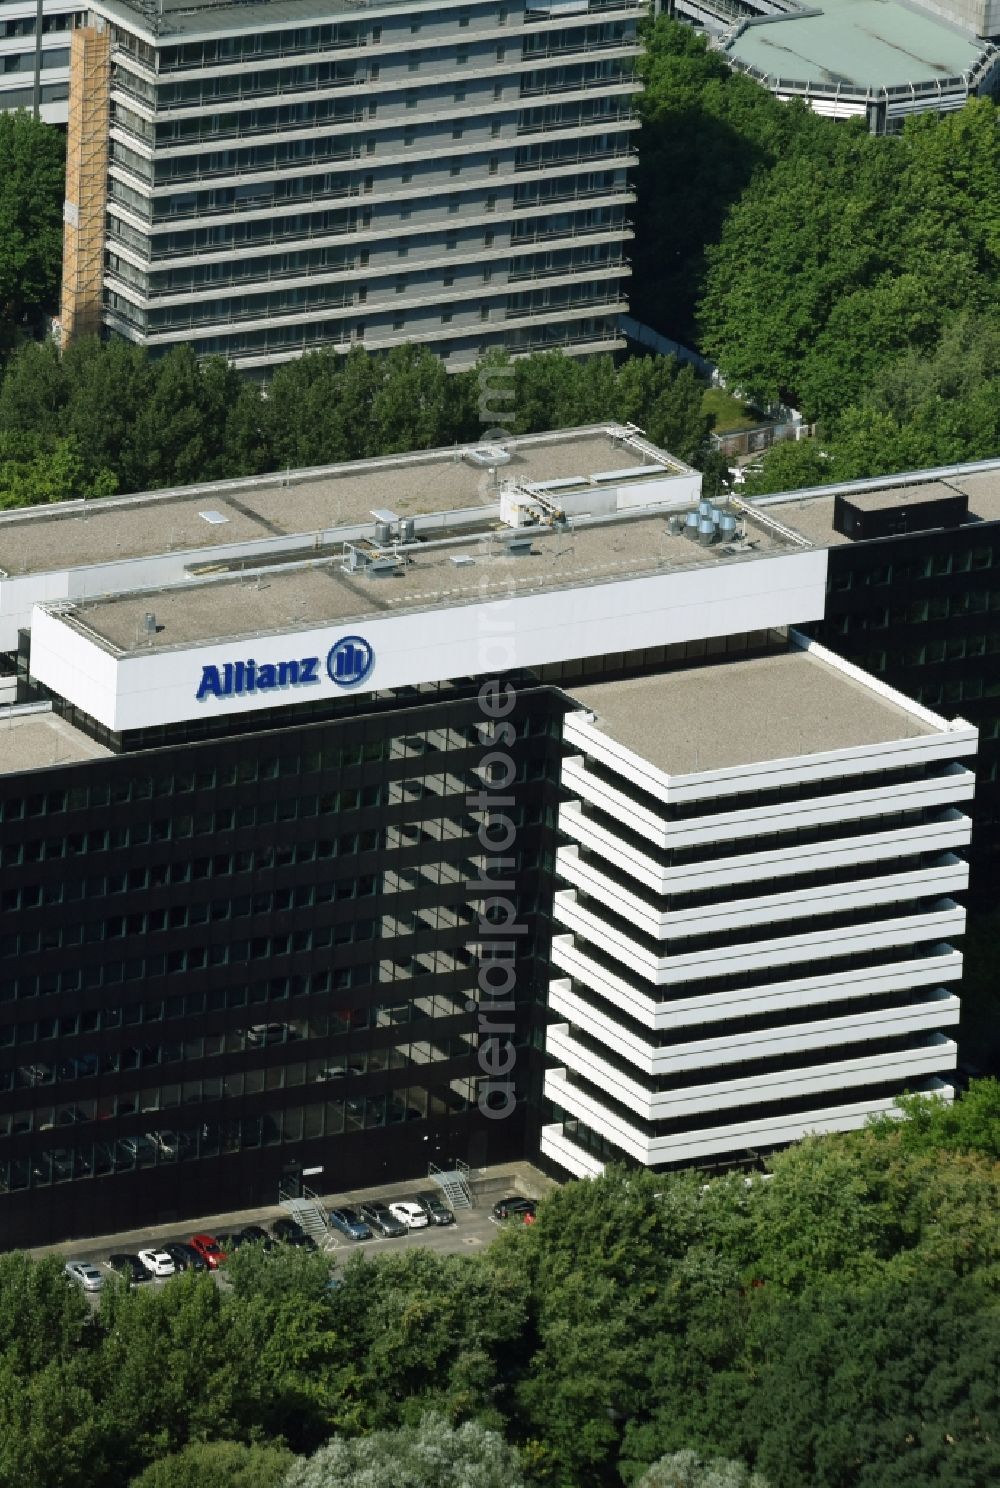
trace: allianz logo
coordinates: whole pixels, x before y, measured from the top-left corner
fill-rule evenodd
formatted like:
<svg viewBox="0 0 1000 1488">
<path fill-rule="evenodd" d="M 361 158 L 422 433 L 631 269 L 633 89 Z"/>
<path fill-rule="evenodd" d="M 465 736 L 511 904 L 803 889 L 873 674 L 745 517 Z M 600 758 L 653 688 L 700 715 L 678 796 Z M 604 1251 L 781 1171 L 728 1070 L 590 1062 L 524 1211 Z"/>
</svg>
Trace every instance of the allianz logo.
<svg viewBox="0 0 1000 1488">
<path fill-rule="evenodd" d="M 303 658 L 261 663 L 252 658 L 203 665 L 201 680 L 196 693 L 196 700 L 219 699 L 322 684 L 321 656 Z M 325 659 L 327 676 L 339 688 L 357 687 L 371 675 L 375 660 L 373 648 L 363 637 L 352 635 L 339 638 L 330 648 Z"/>
</svg>

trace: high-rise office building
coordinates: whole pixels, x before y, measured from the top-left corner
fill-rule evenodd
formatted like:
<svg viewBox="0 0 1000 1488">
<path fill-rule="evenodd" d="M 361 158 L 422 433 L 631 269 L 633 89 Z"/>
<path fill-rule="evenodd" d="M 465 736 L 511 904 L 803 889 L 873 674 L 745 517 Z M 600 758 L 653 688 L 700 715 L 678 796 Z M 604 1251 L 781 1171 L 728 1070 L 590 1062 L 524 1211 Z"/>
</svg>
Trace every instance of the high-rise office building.
<svg viewBox="0 0 1000 1488">
<path fill-rule="evenodd" d="M 0 111 L 22 109 L 33 111 L 37 105 L 39 117 L 49 124 L 65 124 L 67 119 L 70 72 L 70 33 L 76 19 L 86 8 L 60 0 L 6 0 L 0 0 Z"/>
<path fill-rule="evenodd" d="M 646 7 L 637 1 L 483 0 L 322 6 L 308 0 L 247 5 L 206 0 L 98 0 L 89 11 L 92 46 L 74 65 L 74 106 L 94 105 L 75 149 L 99 168 L 101 190 L 70 197 L 68 233 L 104 256 L 100 274 L 66 275 L 63 302 L 64 330 L 94 323 L 156 351 L 182 342 L 262 370 L 311 348 L 388 347 L 415 339 L 458 366 L 497 346 L 514 353 L 556 346 L 583 353 L 618 345 L 617 317 L 626 306 L 628 221 L 638 23 Z"/>
<path fill-rule="evenodd" d="M 537 1157 L 573 1174 L 614 1159 L 652 1164 L 739 1161 L 809 1130 L 856 1126 L 907 1088 L 952 1093 L 962 908 L 975 729 L 912 702 L 794 632 L 824 618 L 829 551 L 771 511 L 702 501 L 699 476 L 626 427 L 608 425 L 486 446 L 387 458 L 315 471 L 0 516 L 0 1235 L 9 1246 L 274 1202 L 280 1184 L 302 1180 L 324 1192 L 427 1174 L 430 1165 Z"/>
</svg>

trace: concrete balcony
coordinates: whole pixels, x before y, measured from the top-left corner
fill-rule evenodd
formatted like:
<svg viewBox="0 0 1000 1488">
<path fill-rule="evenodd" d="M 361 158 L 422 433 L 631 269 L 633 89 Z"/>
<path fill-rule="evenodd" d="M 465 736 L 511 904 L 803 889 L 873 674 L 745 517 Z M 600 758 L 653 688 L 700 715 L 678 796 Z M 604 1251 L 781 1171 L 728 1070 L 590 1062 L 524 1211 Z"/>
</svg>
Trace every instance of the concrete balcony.
<svg viewBox="0 0 1000 1488">
<path fill-rule="evenodd" d="M 950 853 L 943 853 L 939 864 L 859 879 L 846 876 L 845 880 L 816 887 L 797 887 L 750 898 L 740 898 L 738 887 L 731 885 L 722 871 L 714 876 L 715 902 L 695 908 L 662 911 L 636 894 L 617 879 L 580 858 L 578 846 L 561 847 L 557 855 L 557 873 L 576 888 L 588 894 L 646 936 L 659 939 L 712 934 L 811 916 L 858 911 L 860 917 L 871 907 L 937 894 L 955 894 L 968 888 L 968 864 Z M 841 853 L 842 861 L 823 864 L 826 869 L 850 875 L 853 860 Z"/>
<path fill-rule="evenodd" d="M 811 1132 L 819 1133 L 861 1129 L 873 1115 L 895 1113 L 895 1096 L 856 1098 L 845 1102 L 823 1103 L 808 1109 L 710 1127 L 704 1126 L 658 1138 L 601 1105 L 569 1081 L 564 1068 L 547 1071 L 543 1094 L 639 1162 L 649 1166 L 695 1162 L 716 1156 L 741 1154 L 796 1141 Z M 921 1082 L 921 1088 L 946 1100 L 954 1099 L 954 1087 L 946 1080 L 933 1077 Z"/>
<path fill-rule="evenodd" d="M 397 187 L 382 182 L 378 190 L 366 187 L 364 163 L 357 166 L 336 191 L 330 190 L 303 197 L 236 207 L 229 203 L 216 207 L 192 208 L 173 215 L 154 215 L 152 193 L 138 178 L 128 176 L 117 163 L 109 167 L 109 180 L 137 193 L 140 189 L 148 205 L 142 209 L 111 192 L 108 209 L 132 218 L 141 232 L 150 234 L 193 230 L 206 225 L 225 226 L 360 205 L 373 207 L 416 205 L 423 209 L 433 198 L 440 211 L 429 221 L 425 215 L 422 225 L 424 231 L 457 215 L 448 211 L 449 201 L 470 192 L 497 194 L 528 181 L 545 182 L 558 179 L 585 177 L 598 168 L 629 169 L 636 161 L 635 152 L 625 149 L 581 161 L 577 160 L 521 171 L 509 163 L 493 174 L 487 168 L 455 177 Z M 567 199 L 559 197 L 527 204 L 540 211 L 552 211 L 552 204 Z M 505 204 L 513 210 L 518 204 L 510 201 Z M 383 222 L 383 235 L 390 225 Z"/>
<path fill-rule="evenodd" d="M 962 719 L 949 723 L 937 718 L 935 727 L 925 732 L 835 749 L 821 749 L 778 758 L 772 757 L 715 768 L 668 772 L 626 747 L 602 730 L 587 712 L 568 713 L 564 723 L 564 740 L 619 780 L 621 792 L 630 796 L 635 788 L 652 802 L 660 801 L 669 806 L 714 806 L 722 800 L 760 792 L 799 792 L 813 784 L 822 785 L 890 771 L 913 770 L 954 762 L 977 751 L 978 731 Z M 858 670 L 837 658 L 833 669 L 850 675 Z M 897 693 L 892 694 L 901 707 L 926 713 Z M 870 677 L 867 681 L 878 696 L 878 688 Z"/>
<path fill-rule="evenodd" d="M 558 1164 L 573 1176 L 580 1179 L 598 1177 L 603 1173 L 605 1165 L 597 1159 L 593 1157 L 565 1136 L 559 1122 L 542 1128 L 540 1146 L 542 1154 Z"/>
<path fill-rule="evenodd" d="M 811 874 L 927 852 L 952 852 L 967 846 L 971 837 L 971 819 L 955 809 L 945 807 L 939 820 L 921 823 L 915 815 L 914 824 L 883 832 L 830 838 L 817 843 L 723 857 L 707 846 L 704 860 L 674 868 L 658 868 L 653 860 L 636 853 L 629 843 L 615 842 L 612 834 L 588 832 L 589 818 L 567 815 L 567 825 L 576 842 L 561 849 L 557 861 L 577 862 L 581 845 L 597 855 L 615 869 L 658 894 L 681 894 L 709 890 L 722 884 L 729 888 L 773 878 L 786 878 L 794 873 Z"/>
<path fill-rule="evenodd" d="M 550 982 L 548 1008 L 570 1019 L 571 1024 L 607 1046 L 617 1057 L 635 1065 L 638 1075 L 649 1079 L 699 1069 L 802 1054 L 830 1046 L 939 1030 L 958 1025 L 960 998 L 941 987 L 930 987 L 922 997 L 915 999 L 911 988 L 899 988 L 900 1006 L 838 1016 L 825 1016 L 795 1023 L 778 1022 L 771 1028 L 691 1039 L 692 1028 L 680 1036 L 684 1041 L 664 1046 L 643 1039 L 574 990 L 568 978 Z M 575 1068 L 565 1042 L 558 1049 L 550 1040 L 549 1051 Z M 758 1017 L 770 1011 L 766 1003 L 757 1012 Z"/>
<path fill-rule="evenodd" d="M 554 895 L 554 918 L 556 923 L 575 931 L 654 986 L 670 985 L 685 981 L 763 971 L 771 968 L 809 962 L 818 957 L 858 955 L 899 944 L 915 944 L 964 934 L 965 912 L 948 897 L 935 900 L 926 909 L 899 917 L 866 922 L 860 910 L 857 923 L 754 941 L 735 941 L 710 950 L 659 954 L 638 943 L 577 902 L 576 890 L 564 890 Z"/>
<path fill-rule="evenodd" d="M 644 806 L 640 807 L 624 792 L 612 791 L 604 782 L 572 760 L 564 762 L 564 781 L 591 805 L 662 850 L 689 849 L 721 843 L 737 842 L 774 833 L 812 829 L 886 815 L 887 797 L 881 787 L 854 790 L 747 809 L 715 812 L 671 821 L 661 820 L 657 830 L 655 814 Z M 891 799 L 893 812 L 955 807 L 974 798 L 975 773 L 959 763 L 950 763 L 940 775 L 906 781 L 894 786 Z M 601 843 L 631 859 L 659 879 L 663 871 L 654 857 L 646 858 L 616 836 L 612 826 L 584 817 L 579 800 L 560 806 L 560 830 L 601 852 Z"/>
<path fill-rule="evenodd" d="M 567 1027 L 558 1025 L 547 1029 L 547 1053 L 647 1122 L 686 1120 L 735 1108 L 773 1102 L 814 1100 L 818 1096 L 897 1081 L 901 1092 L 911 1080 L 940 1075 L 957 1067 L 957 1043 L 940 1032 L 916 1036 L 913 1046 L 900 1050 L 875 1052 L 824 1062 L 822 1048 L 816 1049 L 812 1062 L 790 1049 L 788 1069 L 655 1092 L 573 1038 Z"/>
<path fill-rule="evenodd" d="M 743 988 L 683 995 L 684 982 L 697 982 L 702 978 L 697 966 L 691 967 L 684 979 L 672 982 L 679 994 L 669 997 L 656 997 L 647 986 L 636 986 L 624 972 L 612 972 L 569 935 L 553 936 L 552 962 L 582 987 L 594 993 L 611 1008 L 617 1008 L 643 1026 L 659 1032 L 764 1015 L 778 1017 L 790 1010 L 832 1005 L 843 1001 L 897 994 L 961 979 L 963 956 L 945 941 L 929 941 L 935 948 L 930 954 L 916 955 L 910 949 L 920 939 L 904 926 L 897 932 L 900 960 L 876 966 L 865 966 L 810 976 L 807 963 L 803 973 Z"/>
<path fill-rule="evenodd" d="M 162 329 L 149 329 L 128 320 L 120 311 L 106 311 L 132 327 L 147 345 L 171 345 L 201 335 L 235 334 L 248 329 L 266 329 L 304 324 L 344 322 L 344 334 L 349 336 L 356 322 L 396 312 L 405 321 L 401 331 L 396 333 L 400 344 L 418 337 L 426 339 L 437 334 L 437 327 L 420 320 L 420 311 L 454 305 L 459 315 L 466 304 L 473 307 L 493 299 L 490 318 L 441 323 L 441 335 L 471 335 L 486 327 L 535 319 L 599 308 L 609 313 L 619 313 L 623 300 L 586 296 L 551 313 L 544 305 L 533 311 L 511 310 L 506 307 L 507 285 L 503 283 L 481 285 L 447 298 L 440 290 L 424 294 L 359 303 L 352 297 L 330 304 L 316 304 L 283 312 L 277 309 L 234 315 L 230 318 L 193 315 Z M 627 276 L 630 271 L 625 265 L 615 270 L 607 267 L 602 276 L 608 281 L 602 293 L 613 294 L 613 281 Z M 136 290 L 107 276 L 104 285 L 132 301 Z M 593 266 L 566 275 L 563 282 L 569 284 L 594 278 Z M 183 298 L 196 312 L 205 293 Z M 251 284 L 242 293 L 253 293 Z M 383 329 L 392 335 L 391 324 Z M 372 335 L 381 328 L 372 325 Z"/>
</svg>

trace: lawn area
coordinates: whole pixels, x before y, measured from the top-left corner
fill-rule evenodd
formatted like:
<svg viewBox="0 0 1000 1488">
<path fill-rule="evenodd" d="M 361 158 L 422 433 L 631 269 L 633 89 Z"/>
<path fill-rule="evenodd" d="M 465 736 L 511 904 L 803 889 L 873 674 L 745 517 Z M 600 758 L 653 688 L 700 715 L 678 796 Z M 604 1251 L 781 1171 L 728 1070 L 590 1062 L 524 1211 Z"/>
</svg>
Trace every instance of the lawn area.
<svg viewBox="0 0 1000 1488">
<path fill-rule="evenodd" d="M 760 413 L 750 408 L 723 388 L 714 386 L 706 389 L 702 399 L 702 410 L 713 418 L 712 429 L 717 432 L 727 432 L 754 427 L 765 421 Z"/>
</svg>

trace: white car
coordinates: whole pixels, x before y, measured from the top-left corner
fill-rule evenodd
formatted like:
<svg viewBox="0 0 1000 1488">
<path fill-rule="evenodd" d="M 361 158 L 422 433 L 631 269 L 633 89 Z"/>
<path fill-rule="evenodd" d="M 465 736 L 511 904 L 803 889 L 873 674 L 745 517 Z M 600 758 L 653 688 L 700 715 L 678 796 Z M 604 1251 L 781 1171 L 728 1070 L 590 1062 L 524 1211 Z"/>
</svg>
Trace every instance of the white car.
<svg viewBox="0 0 1000 1488">
<path fill-rule="evenodd" d="M 65 1264 L 65 1272 L 68 1278 L 80 1286 L 84 1291 L 95 1292 L 103 1289 L 104 1279 L 101 1273 L 92 1262 L 84 1261 L 71 1261 Z"/>
<path fill-rule="evenodd" d="M 173 1276 L 175 1272 L 175 1265 L 173 1260 L 167 1252 L 159 1249 L 146 1249 L 138 1251 L 138 1257 L 141 1264 L 153 1277 L 162 1278 Z"/>
<path fill-rule="evenodd" d="M 406 1225 L 408 1229 L 418 1229 L 428 1226 L 428 1216 L 419 1204 L 411 1201 L 400 1201 L 389 1204 L 390 1213 L 399 1221 Z"/>
</svg>

